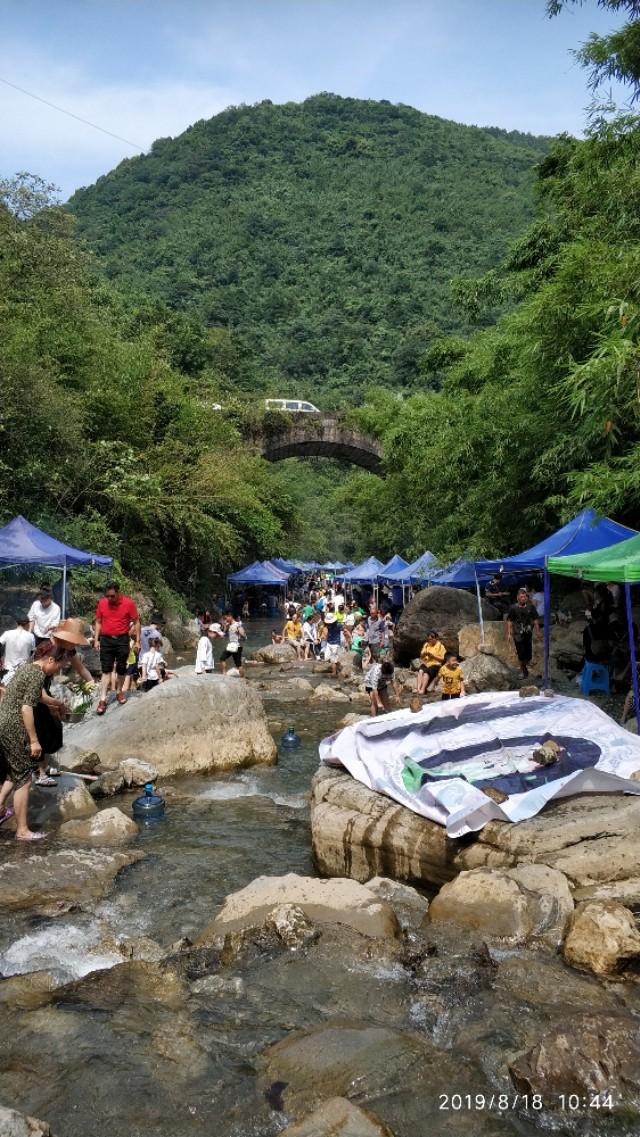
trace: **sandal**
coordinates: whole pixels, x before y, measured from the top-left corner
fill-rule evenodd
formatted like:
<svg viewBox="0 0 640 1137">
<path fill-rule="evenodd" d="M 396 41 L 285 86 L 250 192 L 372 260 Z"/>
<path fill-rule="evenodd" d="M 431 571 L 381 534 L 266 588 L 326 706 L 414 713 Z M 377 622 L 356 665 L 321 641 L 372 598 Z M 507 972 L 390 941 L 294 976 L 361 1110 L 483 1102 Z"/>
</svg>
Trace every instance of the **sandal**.
<svg viewBox="0 0 640 1137">
<path fill-rule="evenodd" d="M 121 705 L 127 704 L 127 697 L 122 692 L 118 692 L 116 696 L 117 702 Z"/>
<path fill-rule="evenodd" d="M 5 807 L 0 812 L 0 824 L 1 824 L 11 819 L 14 815 L 14 810 L 9 807 Z"/>
<path fill-rule="evenodd" d="M 46 775 L 43 775 L 38 778 L 34 780 L 34 785 L 40 787 L 53 787 L 57 785 L 55 779 Z"/>
<path fill-rule="evenodd" d="M 50 767 L 44 772 L 51 778 L 56 778 L 61 776 L 61 772 L 58 768 L 54 767 Z"/>
<path fill-rule="evenodd" d="M 16 834 L 15 840 L 22 841 L 28 842 L 41 840 L 45 839 L 46 835 L 45 833 L 40 831 L 36 831 L 31 833 L 28 837 L 24 836 L 19 836 Z"/>
<path fill-rule="evenodd" d="M 107 706 L 106 701 L 100 700 L 97 705 L 96 710 L 96 715 L 102 715 L 106 712 Z"/>
</svg>

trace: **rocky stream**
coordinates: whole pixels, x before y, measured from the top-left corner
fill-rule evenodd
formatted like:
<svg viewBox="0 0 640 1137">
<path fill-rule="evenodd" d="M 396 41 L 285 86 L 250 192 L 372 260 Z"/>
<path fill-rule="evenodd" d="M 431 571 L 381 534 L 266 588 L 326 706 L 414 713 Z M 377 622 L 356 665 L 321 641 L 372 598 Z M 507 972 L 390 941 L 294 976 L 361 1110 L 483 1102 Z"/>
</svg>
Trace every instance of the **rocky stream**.
<svg viewBox="0 0 640 1137">
<path fill-rule="evenodd" d="M 40 847 L 17 847 L 6 827 L 0 833 L 0 997 L 3 1013 L 0 1137 L 301 1137 L 532 1137 L 543 1134 L 634 1137 L 640 1132 L 640 937 L 632 914 L 639 908 L 638 807 L 634 798 L 584 799 L 573 813 L 566 802 L 545 810 L 543 826 L 490 825 L 481 840 L 449 842 L 429 824 L 334 771 L 318 773 L 318 742 L 351 714 L 367 713 L 356 683 L 334 682 L 321 666 L 288 662 L 248 666 L 246 680 L 213 678 L 205 698 L 201 679 L 178 704 L 177 682 L 67 730 L 67 759 L 94 751 L 112 767 L 124 757 L 136 759 L 105 779 L 104 796 L 93 798 L 68 775 L 56 790 L 34 793 L 34 811 L 51 834 Z M 124 823 L 146 769 L 135 762 L 155 765 L 167 806 L 164 820 L 139 830 Z M 289 722 L 294 722 L 302 746 L 277 754 L 275 746 Z M 252 646 L 268 642 L 271 624 L 251 625 Z M 309 805 L 313 780 L 313 837 Z"/>
</svg>

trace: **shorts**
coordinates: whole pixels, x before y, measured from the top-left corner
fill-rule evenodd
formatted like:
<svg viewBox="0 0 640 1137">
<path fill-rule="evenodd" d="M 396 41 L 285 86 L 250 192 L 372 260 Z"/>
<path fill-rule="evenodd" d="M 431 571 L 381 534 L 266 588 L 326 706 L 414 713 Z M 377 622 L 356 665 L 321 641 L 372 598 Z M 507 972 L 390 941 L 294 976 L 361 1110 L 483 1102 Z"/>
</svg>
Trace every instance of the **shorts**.
<svg viewBox="0 0 640 1137">
<path fill-rule="evenodd" d="M 337 661 L 339 652 L 340 644 L 331 644 L 327 643 L 325 647 L 325 661 L 333 662 Z"/>
<path fill-rule="evenodd" d="M 233 651 L 227 648 L 220 658 L 220 663 L 225 662 L 229 659 L 232 659 L 235 667 L 239 669 L 241 665 L 243 649 L 241 645 L 237 650 Z"/>
<path fill-rule="evenodd" d="M 132 664 L 128 664 L 126 670 L 126 675 L 135 679 L 139 678 L 139 668 L 137 663 Z"/>
<path fill-rule="evenodd" d="M 130 650 L 129 634 L 125 633 L 121 635 L 101 635 L 100 640 L 100 658 L 102 675 L 111 674 L 114 664 L 117 676 L 125 676 L 127 672 L 127 661 Z"/>
<path fill-rule="evenodd" d="M 461 696 L 461 692 L 453 694 L 448 694 L 444 693 L 441 697 L 441 701 L 448 701 L 452 699 L 459 699 Z"/>
<path fill-rule="evenodd" d="M 525 664 L 531 662 L 532 656 L 532 634 L 521 637 L 514 637 L 514 645 L 519 662 Z"/>
<path fill-rule="evenodd" d="M 143 690 L 148 692 L 154 688 L 159 684 L 160 680 L 156 679 L 155 680 L 151 679 L 146 679 L 143 685 Z"/>
<path fill-rule="evenodd" d="M 384 694 L 387 690 L 387 684 L 382 685 L 377 688 L 378 692 L 380 695 Z M 374 688 L 369 687 L 365 687 L 366 694 L 371 694 Z"/>
<path fill-rule="evenodd" d="M 434 679 L 438 676 L 441 664 L 426 666 L 428 665 L 421 664 L 419 670 L 420 671 L 427 674 L 430 680 Z"/>
</svg>

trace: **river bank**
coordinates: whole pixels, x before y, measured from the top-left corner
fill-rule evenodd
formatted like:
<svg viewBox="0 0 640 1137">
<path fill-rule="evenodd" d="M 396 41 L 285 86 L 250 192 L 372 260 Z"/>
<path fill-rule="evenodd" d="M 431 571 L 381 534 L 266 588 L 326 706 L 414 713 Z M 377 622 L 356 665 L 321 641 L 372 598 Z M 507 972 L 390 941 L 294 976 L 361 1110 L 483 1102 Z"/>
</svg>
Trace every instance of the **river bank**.
<svg viewBox="0 0 640 1137">
<path fill-rule="evenodd" d="M 225 774 L 183 777 L 161 785 L 168 802 L 165 821 L 140 831 L 126 851 L 141 856 L 114 873 L 103 895 L 88 895 L 54 917 L 27 909 L 0 910 L 0 995 L 7 1030 L 0 1093 L 3 1103 L 49 1122 L 54 1137 L 210 1137 L 275 1137 L 320 1108 L 314 1121 L 290 1134 L 422 1135 L 430 1133 L 493 1137 L 554 1133 L 598 1136 L 638 1133 L 638 1096 L 636 1052 L 640 1005 L 636 982 L 604 981 L 567 965 L 553 946 L 510 943 L 429 919 L 429 895 L 393 883 L 371 885 L 372 902 L 388 913 L 380 929 L 360 930 L 338 913 L 326 918 L 300 900 L 270 920 L 259 914 L 240 931 L 209 930 L 226 898 L 262 876 L 317 878 L 312 859 L 308 801 L 320 738 L 336 729 L 346 714 L 367 710 L 352 684 L 340 684 L 345 699 L 312 696 L 300 683 L 332 688 L 338 684 L 309 664 L 247 667 L 248 683 L 261 695 L 275 740 L 292 721 L 302 741 L 299 750 L 280 751 L 277 766 L 258 766 Z M 17 849 L 5 834 L 0 835 L 0 866 L 13 864 L 16 877 L 33 867 L 69 853 L 70 845 L 55 834 L 39 849 Z M 624 1110 L 583 1104 L 585 1079 L 594 1078 L 593 1093 L 606 1093 L 605 1070 L 615 1093 L 625 1088 Z M 116 806 L 128 813 L 135 791 L 97 802 L 98 812 Z M 271 625 L 250 626 L 250 649 L 268 641 Z M 353 1102 L 350 1121 L 343 1105 L 322 1105 L 335 1096 Z M 76 844 L 73 855 L 80 862 L 98 854 Z M 563 1029 L 572 1031 L 571 1049 L 563 1051 Z"/>
</svg>

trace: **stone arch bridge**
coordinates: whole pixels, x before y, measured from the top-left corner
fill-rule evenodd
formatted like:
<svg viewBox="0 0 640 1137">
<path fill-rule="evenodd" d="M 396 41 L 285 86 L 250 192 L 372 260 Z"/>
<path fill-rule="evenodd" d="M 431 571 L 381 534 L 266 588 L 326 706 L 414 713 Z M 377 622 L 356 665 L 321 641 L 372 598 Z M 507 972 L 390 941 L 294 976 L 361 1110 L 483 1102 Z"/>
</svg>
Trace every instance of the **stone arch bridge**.
<svg viewBox="0 0 640 1137">
<path fill-rule="evenodd" d="M 348 428 L 336 416 L 308 414 L 288 415 L 291 423 L 286 429 L 276 434 L 264 435 L 260 442 L 261 453 L 266 460 L 274 462 L 293 457 L 304 457 L 317 456 L 338 459 L 361 467 L 379 476 L 384 476 L 382 445 L 376 439 Z"/>
</svg>

